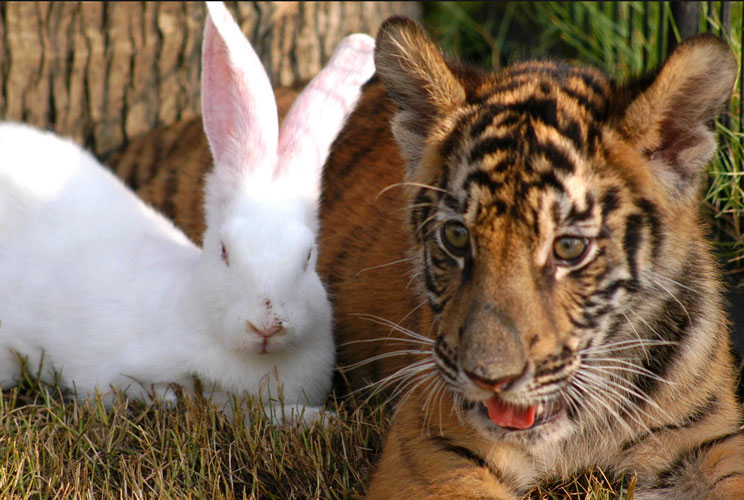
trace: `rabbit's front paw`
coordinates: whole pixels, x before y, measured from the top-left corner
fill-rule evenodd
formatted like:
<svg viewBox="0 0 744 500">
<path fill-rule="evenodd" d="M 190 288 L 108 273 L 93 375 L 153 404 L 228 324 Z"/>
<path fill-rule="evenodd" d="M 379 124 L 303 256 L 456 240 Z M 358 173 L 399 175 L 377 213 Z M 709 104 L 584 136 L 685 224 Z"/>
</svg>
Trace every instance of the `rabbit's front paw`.
<svg viewBox="0 0 744 500">
<path fill-rule="evenodd" d="M 336 417 L 335 413 L 317 406 L 308 406 L 297 404 L 299 405 L 272 405 L 263 409 L 271 421 L 283 426 L 291 426 L 300 425 L 304 427 L 309 427 L 314 424 L 326 425 L 330 419 Z"/>
</svg>

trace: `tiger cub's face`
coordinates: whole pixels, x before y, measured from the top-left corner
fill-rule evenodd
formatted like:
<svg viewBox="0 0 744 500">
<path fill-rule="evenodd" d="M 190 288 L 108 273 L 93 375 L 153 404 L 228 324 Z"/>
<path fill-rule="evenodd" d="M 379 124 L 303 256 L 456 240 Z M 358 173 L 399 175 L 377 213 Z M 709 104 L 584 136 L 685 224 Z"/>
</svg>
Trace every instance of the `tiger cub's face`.
<svg viewBox="0 0 744 500">
<path fill-rule="evenodd" d="M 421 268 L 430 305 L 440 316 L 440 329 L 434 356 L 442 376 L 459 394 L 477 426 L 488 432 L 557 428 L 565 425 L 573 381 L 581 365 L 582 354 L 603 343 L 614 312 L 623 307 L 638 275 L 622 256 L 634 242 L 619 239 L 628 228 L 614 226 L 619 200 L 628 194 L 611 170 L 600 137 L 601 120 L 606 116 L 610 85 L 596 73 L 543 63 L 519 66 L 501 73 L 497 82 L 488 81 L 478 88 L 479 102 L 461 108 L 447 139 L 454 144 L 439 147 L 444 169 L 421 183 L 441 187 L 443 191 L 420 188 L 411 217 L 419 247 Z"/>
<path fill-rule="evenodd" d="M 675 363 L 693 362 L 694 336 L 712 330 L 719 318 L 706 315 L 705 300 L 716 300 L 714 286 L 699 278 L 711 268 L 696 216 L 700 177 L 716 146 L 708 126 L 730 93 L 737 69 L 726 46 L 710 36 L 682 45 L 652 80 L 619 87 L 596 70 L 551 62 L 529 62 L 487 75 L 447 64 L 419 27 L 412 23 L 398 23 L 378 37 L 376 68 L 398 108 L 392 130 L 408 165 L 410 234 L 421 289 L 437 319 L 438 335 L 432 356 L 442 379 L 456 396 L 458 408 L 481 434 L 496 439 L 527 441 L 560 439 L 583 427 L 597 428 L 616 420 L 633 428 L 633 413 L 656 411 L 646 405 L 662 388 Z"/>
</svg>

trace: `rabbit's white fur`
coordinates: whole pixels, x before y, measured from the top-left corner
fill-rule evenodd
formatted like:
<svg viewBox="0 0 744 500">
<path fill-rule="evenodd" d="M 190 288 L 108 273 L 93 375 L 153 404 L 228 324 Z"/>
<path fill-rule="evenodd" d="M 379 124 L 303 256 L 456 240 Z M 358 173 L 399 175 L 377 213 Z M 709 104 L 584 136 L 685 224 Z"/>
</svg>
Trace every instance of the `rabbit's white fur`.
<svg viewBox="0 0 744 500">
<path fill-rule="evenodd" d="M 56 373 L 82 397 L 114 387 L 134 397 L 148 399 L 153 393 L 167 400 L 173 400 L 172 383 L 193 390 L 196 375 L 215 401 L 226 403 L 229 394 L 277 395 L 276 370 L 286 404 L 320 404 L 330 388 L 335 355 L 331 331 L 331 309 L 323 286 L 315 270 L 319 173 L 332 141 L 358 97 L 361 85 L 373 74 L 373 40 L 365 35 L 352 35 L 341 42 L 330 62 L 301 95 L 288 116 L 279 140 L 273 92 L 258 58 L 222 3 L 210 3 L 204 42 L 202 86 L 204 123 L 216 166 L 207 178 L 205 207 L 208 223 L 201 251 L 165 218 L 147 206 L 87 152 L 69 140 L 20 124 L 0 124 L 0 382 L 5 388 L 17 382 L 20 372 L 19 356 L 27 358 L 31 370 L 40 365 L 45 379 Z"/>
</svg>

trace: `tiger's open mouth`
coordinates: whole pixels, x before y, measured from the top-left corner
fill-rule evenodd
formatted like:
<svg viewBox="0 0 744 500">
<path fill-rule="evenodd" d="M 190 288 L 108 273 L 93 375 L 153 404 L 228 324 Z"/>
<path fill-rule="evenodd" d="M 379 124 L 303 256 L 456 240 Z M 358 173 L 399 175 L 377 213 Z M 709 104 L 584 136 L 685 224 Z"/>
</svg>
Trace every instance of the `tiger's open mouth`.
<svg viewBox="0 0 744 500">
<path fill-rule="evenodd" d="M 479 412 L 497 426 L 509 430 L 528 430 L 547 423 L 556 418 L 564 411 L 566 405 L 560 400 L 554 400 L 529 406 L 516 405 L 503 401 L 497 394 L 489 399 L 472 405 L 478 407 Z"/>
</svg>

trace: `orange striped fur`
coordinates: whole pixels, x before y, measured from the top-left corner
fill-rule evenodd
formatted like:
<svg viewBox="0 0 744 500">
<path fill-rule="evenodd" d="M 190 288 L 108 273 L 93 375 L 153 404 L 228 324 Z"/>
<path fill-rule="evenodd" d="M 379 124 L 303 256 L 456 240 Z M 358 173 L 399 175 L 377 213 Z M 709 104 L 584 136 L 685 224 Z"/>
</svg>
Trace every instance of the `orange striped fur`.
<svg viewBox="0 0 744 500">
<path fill-rule="evenodd" d="M 530 61 L 489 74 L 446 61 L 418 25 L 398 17 L 381 26 L 376 47 L 377 73 L 335 144 L 324 171 L 319 268 L 334 304 L 339 358 L 353 389 L 371 382 L 391 388 L 401 399 L 368 491 L 368 499 L 515 499 L 543 480 L 570 477 L 595 465 L 615 474 L 637 474 L 636 500 L 744 499 L 744 415 L 734 393 L 734 370 L 716 268 L 697 209 L 704 166 L 716 148 L 709 125 L 729 97 L 737 67 L 729 49 L 714 37 L 702 36 L 682 44 L 657 74 L 622 86 L 594 69 L 553 61 Z"/>
</svg>

